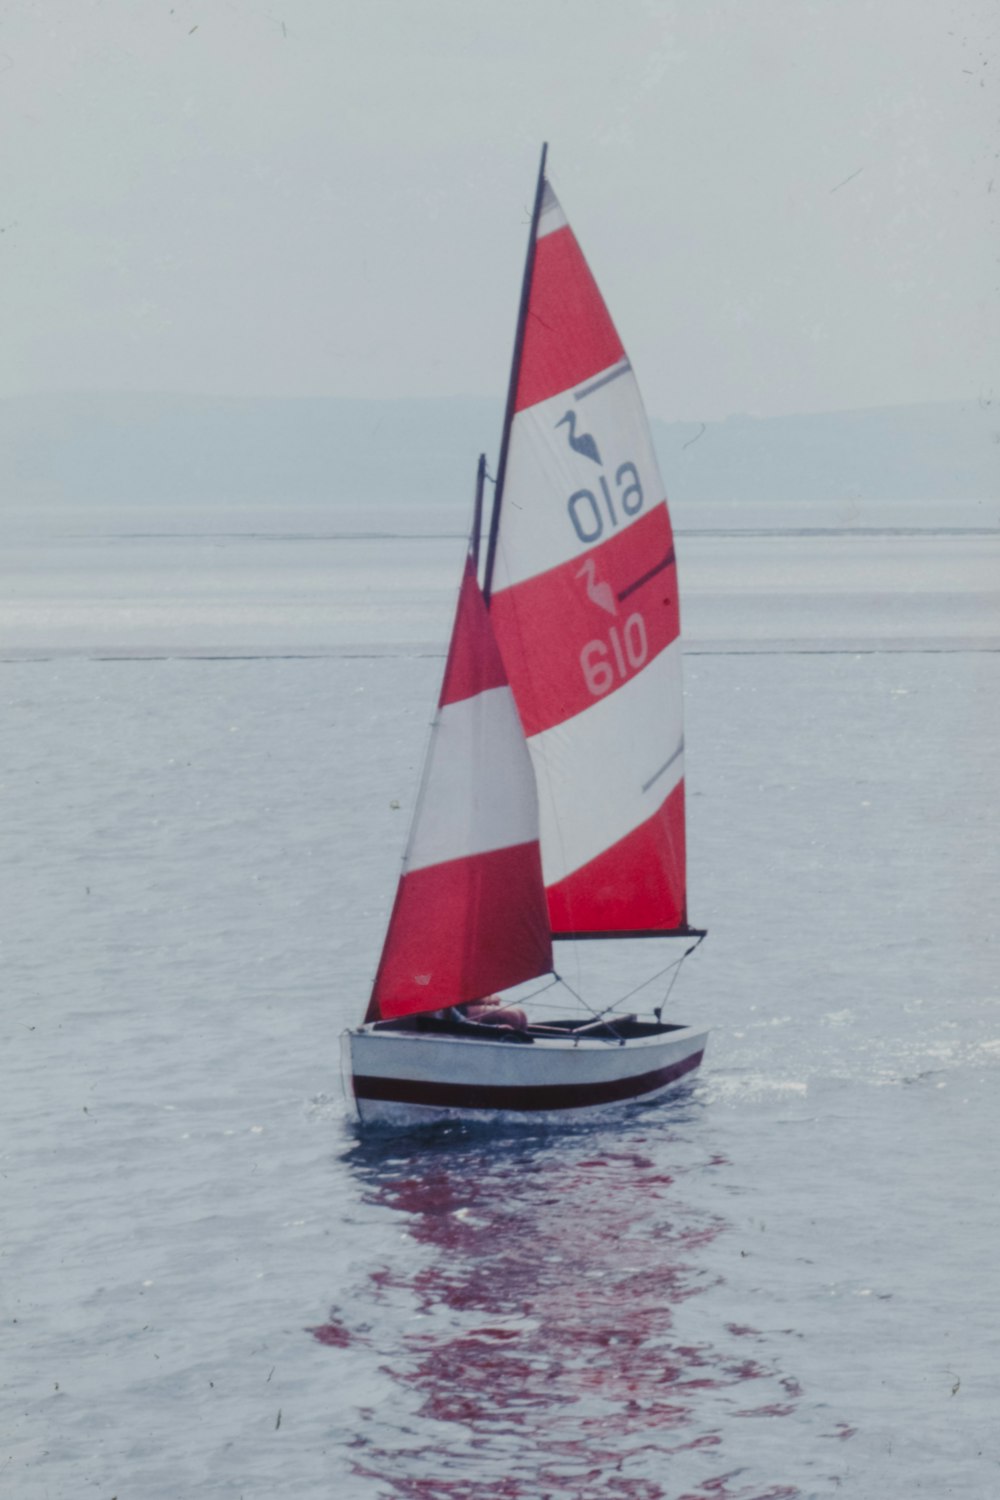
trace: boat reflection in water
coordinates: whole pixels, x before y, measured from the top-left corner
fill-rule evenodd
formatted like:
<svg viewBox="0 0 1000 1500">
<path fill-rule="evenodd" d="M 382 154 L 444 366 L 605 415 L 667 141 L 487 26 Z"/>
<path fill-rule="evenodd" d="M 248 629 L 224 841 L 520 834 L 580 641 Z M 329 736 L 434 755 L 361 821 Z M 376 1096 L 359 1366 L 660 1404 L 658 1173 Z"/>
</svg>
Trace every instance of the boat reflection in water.
<svg viewBox="0 0 1000 1500">
<path fill-rule="evenodd" d="M 342 1419 L 355 1481 L 369 1484 L 371 1493 L 434 1500 L 469 1500 L 478 1495 L 584 1500 L 611 1495 L 638 1500 L 792 1500 L 802 1492 L 793 1487 L 753 1482 L 743 1422 L 738 1458 L 729 1422 L 737 1416 L 787 1416 L 795 1410 L 798 1385 L 744 1353 L 755 1332 L 732 1324 L 719 1326 L 719 1346 L 704 1341 L 705 1318 L 677 1317 L 683 1303 L 722 1285 L 710 1251 L 726 1222 L 689 1208 L 671 1175 L 656 1166 L 667 1136 L 662 1126 L 652 1132 L 592 1133 L 487 1143 L 472 1136 L 435 1143 L 363 1143 L 350 1154 L 371 1244 L 371 1214 L 389 1210 L 368 1275 L 349 1285 L 323 1325 L 308 1330 L 320 1344 L 349 1350 L 348 1380 L 358 1406 Z M 697 1342 L 686 1343 L 675 1324 L 698 1328 Z"/>
</svg>

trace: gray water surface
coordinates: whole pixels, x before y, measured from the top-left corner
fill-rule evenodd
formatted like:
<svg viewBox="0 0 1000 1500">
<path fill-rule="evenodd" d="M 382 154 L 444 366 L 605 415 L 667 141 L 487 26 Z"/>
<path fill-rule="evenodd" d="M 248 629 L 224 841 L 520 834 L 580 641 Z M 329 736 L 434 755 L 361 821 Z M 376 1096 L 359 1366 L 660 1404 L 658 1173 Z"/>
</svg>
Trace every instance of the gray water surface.
<svg viewBox="0 0 1000 1500">
<path fill-rule="evenodd" d="M 713 1028 L 702 1073 L 671 1102 L 589 1128 L 361 1140 L 340 1095 L 338 1033 L 361 1016 L 381 941 L 437 685 L 460 539 L 405 557 L 378 540 L 349 600 L 326 594 L 315 542 L 284 542 L 286 564 L 216 571 L 208 617 L 198 571 L 206 542 L 143 542 L 148 587 L 132 623 L 107 602 L 133 589 L 135 556 L 100 538 L 71 590 L 58 546 L 48 576 L 39 547 L 32 599 L 2 641 L 4 1055 L 1 1481 L 18 1500 L 87 1496 L 472 1500 L 487 1496 L 589 1500 L 804 1500 L 814 1496 L 987 1498 L 1000 1493 L 997 1134 L 1000 1123 L 1000 993 L 995 915 L 1000 859 L 996 812 L 1000 685 L 991 577 L 968 539 L 924 535 L 925 572 L 881 537 L 831 554 L 829 540 L 724 537 L 688 543 L 693 650 L 686 667 L 691 915 L 712 930 L 672 991 L 671 1011 Z M 567 978 L 599 995 L 632 987 L 651 967 L 647 944 L 560 954 Z M 223 577 L 256 659 L 213 659 Z M 425 655 L 394 625 L 395 582 L 405 572 L 428 645 Z M 878 608 L 858 611 L 845 647 L 844 606 L 869 583 Z M 281 598 L 285 624 L 268 631 L 262 600 Z M 296 617 L 295 574 L 317 579 Z M 315 654 L 286 660 L 299 629 Z M 703 610 L 717 597 L 727 618 L 720 629 Z M 957 631 L 952 599 L 973 599 Z M 749 655 L 745 614 L 763 643 Z"/>
</svg>

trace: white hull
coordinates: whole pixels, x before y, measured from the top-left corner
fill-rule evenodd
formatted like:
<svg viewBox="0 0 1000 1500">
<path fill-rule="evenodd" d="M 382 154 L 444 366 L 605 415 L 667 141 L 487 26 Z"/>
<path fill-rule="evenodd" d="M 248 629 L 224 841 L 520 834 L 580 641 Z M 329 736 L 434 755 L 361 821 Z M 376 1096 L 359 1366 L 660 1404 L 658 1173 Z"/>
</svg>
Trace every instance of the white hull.
<svg viewBox="0 0 1000 1500">
<path fill-rule="evenodd" d="M 622 1042 L 590 1036 L 533 1036 L 530 1041 L 365 1026 L 344 1033 L 345 1066 L 358 1116 L 363 1124 L 411 1125 L 449 1119 L 576 1120 L 618 1109 L 624 1104 L 652 1101 L 699 1067 L 708 1033 L 695 1027 L 656 1027 L 650 1025 L 632 1028 L 639 1033 Z"/>
</svg>

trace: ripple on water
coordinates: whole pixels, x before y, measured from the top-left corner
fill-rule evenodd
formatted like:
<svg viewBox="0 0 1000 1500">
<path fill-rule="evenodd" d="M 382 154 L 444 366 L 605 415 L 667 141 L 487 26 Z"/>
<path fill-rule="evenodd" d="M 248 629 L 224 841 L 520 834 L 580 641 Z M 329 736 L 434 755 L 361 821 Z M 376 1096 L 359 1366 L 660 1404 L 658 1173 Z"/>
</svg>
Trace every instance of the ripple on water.
<svg viewBox="0 0 1000 1500">
<path fill-rule="evenodd" d="M 386 1221 L 369 1265 L 355 1274 L 310 1337 L 330 1351 L 348 1350 L 360 1398 L 353 1414 L 352 1471 L 376 1493 L 435 1500 L 490 1495 L 596 1500 L 609 1495 L 649 1500 L 688 1495 L 691 1500 L 794 1500 L 798 1488 L 762 1483 L 753 1470 L 725 1464 L 724 1427 L 732 1418 L 781 1419 L 794 1415 L 803 1392 L 795 1375 L 780 1368 L 762 1333 L 744 1323 L 720 1323 L 713 1338 L 692 1337 L 681 1310 L 721 1280 L 708 1253 L 728 1222 L 685 1198 L 684 1178 L 726 1165 L 661 1123 L 651 1130 L 642 1124 L 620 1133 L 591 1129 L 487 1143 L 480 1134 L 456 1130 L 409 1145 L 361 1141 L 346 1155 L 360 1198 Z"/>
</svg>

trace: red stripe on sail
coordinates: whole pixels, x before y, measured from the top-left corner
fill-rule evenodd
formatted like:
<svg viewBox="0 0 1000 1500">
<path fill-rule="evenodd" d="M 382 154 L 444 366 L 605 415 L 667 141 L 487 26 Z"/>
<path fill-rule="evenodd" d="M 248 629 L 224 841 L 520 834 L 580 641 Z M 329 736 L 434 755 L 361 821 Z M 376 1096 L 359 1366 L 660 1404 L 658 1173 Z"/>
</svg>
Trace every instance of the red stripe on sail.
<svg viewBox="0 0 1000 1500">
<path fill-rule="evenodd" d="M 569 227 L 563 227 L 537 241 L 518 382 L 515 410 L 520 411 L 584 381 L 621 360 L 625 352 L 589 268 Z"/>
<path fill-rule="evenodd" d="M 591 932 L 670 931 L 686 925 L 684 785 L 683 780 L 670 792 L 656 814 L 609 848 L 547 890 L 551 928 L 554 934 Z"/>
<path fill-rule="evenodd" d="M 524 729 L 529 737 L 575 716 L 631 679 L 680 634 L 679 608 L 672 531 L 666 505 L 662 503 L 607 540 L 566 563 L 492 595 L 490 619 L 508 670 Z"/>
<path fill-rule="evenodd" d="M 552 970 L 551 939 L 545 915 L 539 845 L 534 841 L 443 863 L 407 873 L 401 880 L 366 1020 L 388 1019 L 454 1005 L 483 996 Z"/>
<path fill-rule="evenodd" d="M 488 690 L 507 685 L 508 679 L 471 561 L 468 559 L 460 590 L 455 619 L 439 702 L 440 707 L 476 696 Z"/>
</svg>

